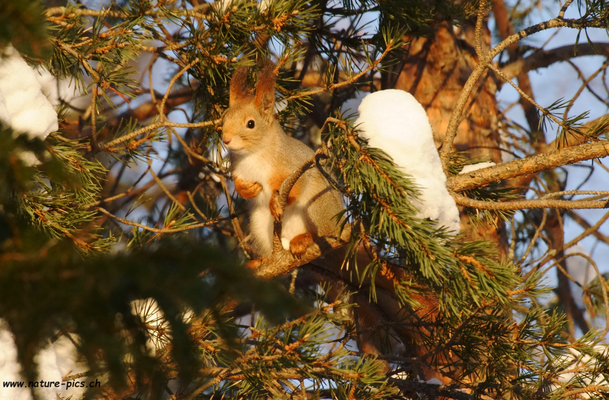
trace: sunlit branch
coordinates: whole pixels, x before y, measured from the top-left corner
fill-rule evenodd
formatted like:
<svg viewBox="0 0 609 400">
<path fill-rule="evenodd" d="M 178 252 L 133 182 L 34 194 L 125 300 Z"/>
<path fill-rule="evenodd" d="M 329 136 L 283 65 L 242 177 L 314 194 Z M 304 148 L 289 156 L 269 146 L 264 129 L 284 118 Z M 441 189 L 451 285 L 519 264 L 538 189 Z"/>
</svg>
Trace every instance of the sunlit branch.
<svg viewBox="0 0 609 400">
<path fill-rule="evenodd" d="M 499 181 L 536 173 L 561 166 L 598 158 L 602 158 L 609 155 L 609 143 L 605 141 L 593 142 L 558 150 L 551 151 L 504 163 L 491 167 L 484 168 L 467 173 L 449 177 L 447 181 L 447 187 L 454 192 L 459 192 L 470 189 L 483 187 L 495 182 Z"/>
</svg>

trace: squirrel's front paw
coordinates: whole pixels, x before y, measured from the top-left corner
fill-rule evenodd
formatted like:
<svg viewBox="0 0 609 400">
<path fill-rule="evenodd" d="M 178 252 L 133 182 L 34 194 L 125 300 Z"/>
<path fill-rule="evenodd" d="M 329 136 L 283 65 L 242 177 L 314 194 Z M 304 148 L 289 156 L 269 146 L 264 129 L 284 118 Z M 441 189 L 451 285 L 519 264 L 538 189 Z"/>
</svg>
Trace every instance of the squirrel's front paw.
<svg viewBox="0 0 609 400">
<path fill-rule="evenodd" d="M 278 199 L 278 195 L 279 195 L 278 191 L 275 191 L 272 195 L 269 204 L 269 206 L 271 214 L 275 221 L 279 221 L 282 217 L 283 213 L 283 211 Z"/>
<path fill-rule="evenodd" d="M 308 232 L 301 234 L 294 237 L 290 242 L 290 251 L 296 258 L 300 258 L 306 251 L 309 246 L 314 243 L 312 234 Z"/>
<path fill-rule="evenodd" d="M 236 177 L 235 176 L 234 181 L 235 189 L 239 195 L 245 199 L 248 199 L 256 197 L 262 189 L 262 187 L 259 183 L 255 182 L 248 182 Z"/>
</svg>

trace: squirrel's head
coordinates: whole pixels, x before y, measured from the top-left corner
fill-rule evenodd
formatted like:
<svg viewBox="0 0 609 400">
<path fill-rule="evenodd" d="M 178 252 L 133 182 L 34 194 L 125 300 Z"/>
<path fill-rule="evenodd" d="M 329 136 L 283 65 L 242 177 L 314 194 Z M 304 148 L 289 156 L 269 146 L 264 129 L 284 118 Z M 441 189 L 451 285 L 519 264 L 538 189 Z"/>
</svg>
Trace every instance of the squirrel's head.
<svg viewBox="0 0 609 400">
<path fill-rule="evenodd" d="M 222 139 L 229 151 L 238 153 L 252 151 L 258 146 L 271 131 L 274 122 L 275 82 L 274 65 L 270 62 L 259 72 L 255 90 L 255 96 L 251 96 L 247 81 L 247 67 L 240 67 L 232 77 L 230 85 L 230 93 L 229 108 L 224 116 L 222 131 Z"/>
</svg>

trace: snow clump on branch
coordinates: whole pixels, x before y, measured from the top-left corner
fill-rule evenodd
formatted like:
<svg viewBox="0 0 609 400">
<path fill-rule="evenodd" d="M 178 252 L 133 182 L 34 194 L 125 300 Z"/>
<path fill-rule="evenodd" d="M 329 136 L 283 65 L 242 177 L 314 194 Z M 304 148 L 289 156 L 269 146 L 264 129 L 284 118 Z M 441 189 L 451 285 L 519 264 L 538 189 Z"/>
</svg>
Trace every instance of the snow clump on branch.
<svg viewBox="0 0 609 400">
<path fill-rule="evenodd" d="M 493 162 L 482 162 L 474 164 L 466 165 L 465 165 L 459 174 L 465 174 L 481 169 L 495 166 L 496 164 Z"/>
<path fill-rule="evenodd" d="M 418 217 L 437 220 L 439 226 L 444 226 L 454 233 L 460 232 L 460 217 L 456 204 L 446 188 L 446 178 L 433 138 L 432 129 L 425 111 L 422 106 L 410 93 L 400 90 L 390 89 L 368 94 L 358 107 L 359 117 L 354 124 L 361 130 L 361 136 L 369 140 L 369 145 L 383 150 L 390 156 L 403 173 L 411 175 L 420 188 L 421 196 L 415 205 L 419 211 Z"/>
<path fill-rule="evenodd" d="M 27 133 L 30 138 L 38 137 L 43 141 L 51 132 L 58 131 L 58 122 L 57 115 L 52 105 L 42 92 L 41 87 L 34 70 L 22 59 L 20 55 L 12 46 L 8 46 L 0 56 L 0 122 L 18 132 Z"/>
<path fill-rule="evenodd" d="M 609 346 L 602 344 L 592 346 L 592 353 L 586 353 L 570 347 L 567 354 L 559 357 L 555 365 L 559 365 L 559 371 L 564 371 L 558 375 L 557 383 L 552 385 L 553 391 L 558 389 L 558 382 L 567 391 L 579 392 L 574 394 L 574 399 L 586 399 L 597 398 L 605 392 L 609 381 L 607 378 L 606 369 L 603 365 L 606 365 L 609 355 Z M 584 343 L 588 345 L 592 345 L 592 343 Z"/>
</svg>

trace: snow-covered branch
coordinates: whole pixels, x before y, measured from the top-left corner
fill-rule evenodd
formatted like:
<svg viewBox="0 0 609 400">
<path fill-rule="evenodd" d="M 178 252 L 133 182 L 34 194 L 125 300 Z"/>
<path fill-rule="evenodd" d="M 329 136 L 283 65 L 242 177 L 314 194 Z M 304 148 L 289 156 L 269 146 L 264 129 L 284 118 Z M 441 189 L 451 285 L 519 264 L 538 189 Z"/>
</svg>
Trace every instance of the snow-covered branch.
<svg viewBox="0 0 609 400">
<path fill-rule="evenodd" d="M 609 143 L 606 141 L 598 141 L 600 142 L 589 143 L 535 155 L 521 159 L 499 164 L 495 166 L 481 169 L 465 174 L 450 177 L 447 181 L 447 187 L 454 192 L 459 192 L 470 189 L 483 187 L 495 182 L 537 173 L 546 170 L 566 165 L 588 160 L 605 157 L 609 155 Z"/>
</svg>

